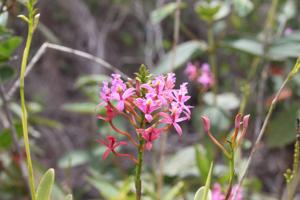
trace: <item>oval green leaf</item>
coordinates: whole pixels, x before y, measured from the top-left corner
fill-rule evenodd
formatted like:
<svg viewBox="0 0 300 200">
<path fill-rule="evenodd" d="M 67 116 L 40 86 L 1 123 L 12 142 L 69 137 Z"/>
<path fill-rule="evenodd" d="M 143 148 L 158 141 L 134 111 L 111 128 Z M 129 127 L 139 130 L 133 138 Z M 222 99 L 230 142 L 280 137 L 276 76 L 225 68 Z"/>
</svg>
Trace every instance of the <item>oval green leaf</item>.
<svg viewBox="0 0 300 200">
<path fill-rule="evenodd" d="M 39 200 L 50 200 L 51 193 L 52 189 L 54 183 L 55 173 L 54 169 L 51 168 L 45 173 L 41 179 L 41 180 L 38 186 L 36 194 L 36 199 Z"/>
</svg>

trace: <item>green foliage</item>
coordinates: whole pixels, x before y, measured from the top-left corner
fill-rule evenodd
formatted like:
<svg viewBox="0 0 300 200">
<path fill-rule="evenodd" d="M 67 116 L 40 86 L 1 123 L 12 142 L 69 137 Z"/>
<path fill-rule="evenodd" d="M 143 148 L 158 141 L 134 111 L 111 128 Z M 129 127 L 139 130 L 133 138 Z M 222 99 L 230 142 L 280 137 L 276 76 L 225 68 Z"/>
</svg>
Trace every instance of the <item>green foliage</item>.
<svg viewBox="0 0 300 200">
<path fill-rule="evenodd" d="M 253 10 L 254 6 L 251 0 L 233 0 L 233 3 L 234 9 L 240 17 L 244 17 L 246 16 Z"/>
<path fill-rule="evenodd" d="M 7 61 L 9 60 L 13 53 L 21 43 L 22 42 L 22 38 L 21 37 L 13 36 L 10 35 L 9 37 L 6 37 L 6 39 L 0 40 L 0 62 Z"/>
<path fill-rule="evenodd" d="M 203 147 L 195 146 L 195 156 L 196 162 L 201 179 L 202 183 L 205 183 L 206 178 L 208 177 L 209 169 L 210 169 L 210 165 L 209 156 L 208 156 L 206 151 Z"/>
<path fill-rule="evenodd" d="M 212 194 L 210 190 L 211 179 L 212 177 L 213 163 L 211 163 L 208 175 L 206 179 L 205 187 L 204 185 L 203 187 L 199 188 L 195 195 L 194 200 L 212 200 Z"/>
<path fill-rule="evenodd" d="M 195 9 L 196 13 L 197 13 L 199 18 L 209 23 L 211 23 L 214 21 L 220 20 L 228 15 L 230 11 L 229 5 L 225 2 L 219 1 L 200 1 L 200 2 L 196 4 Z"/>
<path fill-rule="evenodd" d="M 36 199 L 39 200 L 50 200 L 51 193 L 54 182 L 55 174 L 54 169 L 48 169 L 42 177 L 38 186 L 36 193 Z"/>
<path fill-rule="evenodd" d="M 109 79 L 109 77 L 105 75 L 99 74 L 101 75 L 97 75 L 93 74 L 94 75 L 84 75 L 79 77 L 75 83 L 75 87 L 78 88 L 84 87 L 85 86 L 94 85 L 98 85 L 98 84 L 103 82 L 104 81 L 110 80 Z"/>
<path fill-rule="evenodd" d="M 266 140 L 267 144 L 270 148 L 281 147 L 282 147 L 293 142 L 295 138 L 296 133 L 295 132 L 294 122 L 297 117 L 300 110 L 299 109 L 299 102 L 293 102 L 283 110 L 281 112 L 274 114 L 273 118 L 271 119 L 270 123 L 266 132 Z"/>
<path fill-rule="evenodd" d="M 174 57 L 175 52 L 172 50 L 166 54 L 166 55 L 158 64 L 155 70 L 154 71 L 155 74 L 158 74 L 167 73 L 177 69 L 182 66 L 195 55 L 197 54 L 198 55 L 206 51 L 207 49 L 207 44 L 203 41 L 189 41 L 179 44 L 176 48 L 176 57 Z"/>
<path fill-rule="evenodd" d="M 96 112 L 96 108 L 97 104 L 89 102 L 85 102 L 81 103 L 68 103 L 63 105 L 63 110 L 70 112 L 78 113 L 83 114 L 91 114 Z"/>
<path fill-rule="evenodd" d="M 167 17 L 176 11 L 177 7 L 181 8 L 185 7 L 185 5 L 184 3 L 180 3 L 180 5 L 177 5 L 177 2 L 171 2 L 173 3 L 168 3 L 161 7 L 151 12 L 150 19 L 152 23 L 153 24 L 157 24 L 159 23 Z"/>
</svg>

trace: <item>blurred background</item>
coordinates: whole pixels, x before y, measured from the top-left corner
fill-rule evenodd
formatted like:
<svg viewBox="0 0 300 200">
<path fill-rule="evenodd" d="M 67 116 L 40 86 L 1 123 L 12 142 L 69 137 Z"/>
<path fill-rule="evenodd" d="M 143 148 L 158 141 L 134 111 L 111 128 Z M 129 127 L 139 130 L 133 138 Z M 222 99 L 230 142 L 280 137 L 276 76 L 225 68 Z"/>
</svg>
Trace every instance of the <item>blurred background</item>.
<svg viewBox="0 0 300 200">
<path fill-rule="evenodd" d="M 158 172 L 162 170 L 164 175 L 164 183 L 161 200 L 193 199 L 193 195 L 200 186 L 204 184 L 210 162 L 214 159 L 216 163 L 213 182 L 226 186 L 228 175 L 227 164 L 204 133 L 200 120 L 201 114 L 211 117 L 213 133 L 221 140 L 226 140 L 226 136 L 233 130 L 234 116 L 239 112 L 251 114 L 250 126 L 237 163 L 237 170 L 242 169 L 251 147 L 257 136 L 274 94 L 278 90 L 300 53 L 300 44 L 299 17 L 300 2 L 296 0 L 227 0 L 223 1 L 179 0 L 175 1 L 161 0 L 40 0 L 37 5 L 41 14 L 40 23 L 34 36 L 31 57 L 35 56 L 42 44 L 49 42 L 86 52 L 105 61 L 110 64 L 108 68 L 90 59 L 86 59 L 73 52 L 64 52 L 48 47 L 34 64 L 26 79 L 25 91 L 28 104 L 30 132 L 35 172 L 40 173 L 50 167 L 56 169 L 56 186 L 52 199 L 62 199 L 64 194 L 72 192 L 75 199 L 132 199 L 132 175 L 134 171 L 132 163 L 127 160 L 110 157 L 105 161 L 100 160 L 105 149 L 96 142 L 98 138 L 113 133 L 105 123 L 96 119 L 96 107 L 99 102 L 99 89 L 102 81 L 107 80 L 114 70 L 110 69 L 113 65 L 131 78 L 143 63 L 155 74 L 172 72 L 176 73 L 177 83 L 188 82 L 189 92 L 192 97 L 189 103 L 194 106 L 192 120 L 183 124 L 184 134 L 179 138 L 175 132 L 169 134 L 163 158 L 165 162 L 163 167 L 157 164 L 160 157 L 160 143 L 155 144 L 153 152 L 146 154 L 146 165 L 144 169 L 145 193 L 149 199 L 156 199 Z M 19 154 L 25 150 L 21 137 L 19 94 L 11 89 L 18 78 L 21 56 L 27 31 L 26 25 L 16 16 L 26 12 L 22 0 L 0 0 L 0 78 L 1 82 L 0 143 L 0 199 L 7 200 L 16 199 L 29 199 L 21 168 L 24 156 Z M 296 136 L 296 119 L 300 114 L 300 75 L 297 75 L 288 85 L 280 96 L 278 105 L 272 117 L 265 136 L 259 146 L 251 166 L 249 175 L 244 185 L 245 199 L 280 199 L 285 187 L 284 171 L 292 166 L 294 147 Z M 201 71 L 204 63 L 208 63 L 211 67 L 215 83 L 206 86 L 190 77 L 186 67 L 191 64 Z M 6 112 L 12 113 L 12 121 L 16 131 L 14 138 Z M 116 119 L 117 126 L 127 129 L 129 125 L 121 119 Z M 132 151 L 129 146 L 125 151 Z M 6 95 L 8 102 L 3 101 Z"/>
</svg>

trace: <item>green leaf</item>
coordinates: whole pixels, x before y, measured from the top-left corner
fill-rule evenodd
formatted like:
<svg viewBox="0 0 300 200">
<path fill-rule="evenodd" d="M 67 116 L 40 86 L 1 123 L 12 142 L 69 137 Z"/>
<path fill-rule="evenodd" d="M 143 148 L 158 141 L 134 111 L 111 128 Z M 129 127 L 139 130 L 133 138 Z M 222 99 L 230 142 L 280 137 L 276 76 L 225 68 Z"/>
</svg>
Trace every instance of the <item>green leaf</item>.
<svg viewBox="0 0 300 200">
<path fill-rule="evenodd" d="M 206 181 L 205 186 L 200 188 L 196 193 L 194 199 L 195 200 L 212 200 L 212 195 L 210 189 L 212 175 L 213 163 L 211 163 L 208 175 Z"/>
<path fill-rule="evenodd" d="M 258 56 L 262 56 L 263 54 L 263 47 L 261 43 L 256 40 L 248 38 L 242 38 L 238 39 L 229 41 L 223 43 L 223 45 L 233 49 L 247 53 Z"/>
<path fill-rule="evenodd" d="M 73 200 L 73 198 L 72 194 L 68 194 L 65 198 L 64 200 Z"/>
<path fill-rule="evenodd" d="M 201 113 L 201 114 L 199 117 L 203 115 L 203 116 L 207 116 L 210 119 L 213 132 L 217 132 L 228 129 L 230 125 L 230 121 L 226 115 L 225 114 L 223 110 L 222 110 L 218 107 L 210 106 L 206 106 Z"/>
<path fill-rule="evenodd" d="M 153 24 L 157 24 L 161 22 L 163 20 L 168 16 L 175 12 L 177 8 L 177 3 L 175 2 L 171 2 L 173 3 L 168 3 L 161 7 L 151 12 L 150 19 L 151 23 Z M 185 5 L 184 3 L 180 3 L 179 6 L 179 8 L 183 8 Z"/>
<path fill-rule="evenodd" d="M 296 137 L 296 131 L 295 122 L 297 117 L 299 117 L 300 111 L 300 106 L 299 102 L 294 102 L 290 105 L 289 105 L 287 109 L 281 110 L 281 112 L 274 114 L 268 126 L 266 133 L 266 137 L 267 145 L 272 148 L 278 147 L 282 147 L 291 143 L 293 143 Z"/>
<path fill-rule="evenodd" d="M 233 0 L 233 3 L 234 9 L 240 17 L 244 17 L 246 16 L 253 10 L 254 6 L 251 0 Z"/>
<path fill-rule="evenodd" d="M 12 144 L 12 140 L 11 133 L 9 129 L 3 129 L 2 131 L 1 129 L 0 138 L 0 149 L 6 149 L 10 148 Z"/>
<path fill-rule="evenodd" d="M 102 82 L 110 79 L 110 77 L 105 75 L 83 75 L 85 76 L 80 76 L 75 83 L 75 87 L 79 88 L 87 85 L 98 85 L 102 83 Z"/>
<path fill-rule="evenodd" d="M 205 179 L 208 175 L 210 167 L 209 159 L 208 158 L 208 154 L 207 156 L 205 150 L 201 145 L 200 147 L 196 146 L 195 147 L 195 158 L 199 172 L 201 179 L 204 185 Z"/>
<path fill-rule="evenodd" d="M 83 102 L 81 103 L 68 103 L 63 105 L 63 110 L 70 112 L 78 113 L 83 114 L 91 114 L 96 113 L 96 106 L 98 106 L 94 103 L 87 102 Z"/>
<path fill-rule="evenodd" d="M 98 190 L 101 195 L 106 199 L 111 200 L 109 199 L 114 199 L 118 196 L 119 192 L 118 188 L 117 188 L 112 184 L 108 182 L 110 181 L 96 179 L 92 178 L 88 178 L 87 181 Z"/>
<path fill-rule="evenodd" d="M 219 1 L 213 1 L 209 2 L 205 1 L 200 1 L 202 2 L 197 3 L 195 7 L 195 10 L 199 17 L 201 19 L 205 21 L 210 23 L 214 21 L 216 21 L 222 19 L 227 16 L 230 12 L 230 7 L 228 3 Z"/>
<path fill-rule="evenodd" d="M 176 154 L 166 158 L 166 163 L 164 166 L 164 174 L 168 176 L 178 176 L 180 177 L 195 176 L 198 174 L 196 166 L 195 157 L 195 151 L 193 146 L 188 146 L 175 153 Z M 180 163 L 180 165 L 177 164 Z"/>
<path fill-rule="evenodd" d="M 0 66 L 0 82 L 4 83 L 5 82 L 13 78 L 15 74 L 15 70 L 12 68 L 8 66 L 5 65 L 3 66 L 4 65 Z"/>
<path fill-rule="evenodd" d="M 167 73 L 177 69 L 187 62 L 194 55 L 197 53 L 202 53 L 207 50 L 207 44 L 203 41 L 197 41 L 193 40 L 195 41 L 190 41 L 182 43 L 183 44 L 178 45 L 175 52 L 172 50 L 159 62 L 155 70 L 154 69 L 154 73 L 158 74 Z M 176 55 L 174 58 L 174 53 L 176 53 Z M 173 63 L 173 67 L 171 66 Z"/>
<path fill-rule="evenodd" d="M 21 43 L 22 42 L 22 38 L 20 37 L 10 37 L 9 39 L 2 41 L 0 41 L 0 61 L 5 61 L 9 59 L 12 54 Z"/>
<path fill-rule="evenodd" d="M 177 196 L 179 195 L 181 191 L 184 187 L 184 182 L 181 181 L 179 182 L 168 191 L 168 193 L 164 196 L 163 200 L 174 200 L 176 197 Z"/>
<path fill-rule="evenodd" d="M 41 179 L 41 180 L 38 186 L 36 194 L 36 199 L 39 200 L 50 200 L 51 193 L 52 189 L 54 183 L 55 173 L 54 169 L 51 168 L 45 173 Z"/>
<path fill-rule="evenodd" d="M 207 200 L 212 200 L 212 194 L 210 190 L 209 190 L 207 195 L 206 198 L 206 199 L 204 198 L 204 194 L 205 188 L 204 186 L 200 188 L 199 188 L 194 197 L 194 200 Z"/>
<path fill-rule="evenodd" d="M 90 155 L 87 151 L 79 150 L 75 150 L 68 153 L 61 158 L 59 159 L 58 166 L 61 168 L 65 168 L 74 167 L 85 164 L 91 160 L 91 156 Z"/>
<path fill-rule="evenodd" d="M 240 104 L 240 100 L 239 99 L 234 93 L 226 92 L 227 93 L 218 94 L 216 97 L 216 105 L 220 108 L 225 111 L 231 111 L 238 108 Z M 203 100 L 207 105 L 214 106 L 214 95 L 212 92 L 208 92 L 203 96 Z"/>
</svg>

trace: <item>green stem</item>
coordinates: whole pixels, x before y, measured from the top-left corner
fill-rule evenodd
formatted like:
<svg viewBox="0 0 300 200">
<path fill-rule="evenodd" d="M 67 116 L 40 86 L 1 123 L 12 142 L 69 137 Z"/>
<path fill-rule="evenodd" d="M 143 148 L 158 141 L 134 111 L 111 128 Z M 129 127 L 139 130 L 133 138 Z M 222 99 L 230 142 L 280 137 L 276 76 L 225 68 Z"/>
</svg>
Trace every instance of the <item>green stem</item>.
<svg viewBox="0 0 300 200">
<path fill-rule="evenodd" d="M 228 200 L 231 194 L 233 183 L 234 178 L 235 174 L 234 163 L 234 150 L 232 150 L 231 153 L 231 158 L 229 160 L 229 166 L 230 170 L 229 179 L 229 186 L 227 191 L 225 200 Z"/>
<path fill-rule="evenodd" d="M 218 92 L 218 73 L 216 61 L 216 51 L 215 40 L 213 32 L 213 24 L 211 23 L 208 24 L 208 29 L 207 34 L 208 40 L 209 52 L 208 50 L 209 56 L 209 63 L 212 69 L 212 70 L 214 77 L 214 83 L 213 87 L 214 97 L 214 104 L 216 104 L 216 96 Z"/>
<path fill-rule="evenodd" d="M 135 180 L 136 196 L 136 200 L 141 200 L 142 194 L 142 184 L 141 177 L 143 161 L 144 150 L 143 149 L 144 144 L 144 140 L 140 134 L 138 134 L 139 142 L 138 151 L 138 155 L 136 169 Z M 142 114 L 141 125 L 140 127 L 143 128 L 145 127 L 145 116 L 143 115 Z"/>
<path fill-rule="evenodd" d="M 34 30 L 32 21 L 31 23 L 30 21 L 28 27 L 28 32 L 25 49 L 24 49 L 21 67 L 20 78 L 20 93 L 21 103 L 22 115 L 21 120 L 22 118 L 23 135 L 25 147 L 26 156 L 27 160 L 27 164 L 29 179 L 29 183 L 31 194 L 32 200 L 36 200 L 35 193 L 35 186 L 33 170 L 31 157 L 30 150 L 29 138 L 28 134 L 28 130 L 27 113 L 25 100 L 24 83 L 24 79 L 25 75 L 26 67 L 28 60 L 31 44 Z"/>
<path fill-rule="evenodd" d="M 140 144 L 138 150 L 138 162 L 136 166 L 135 184 L 136 190 L 136 200 L 141 200 L 142 192 L 142 187 L 141 176 L 143 160 L 143 139 L 140 139 Z"/>
</svg>

